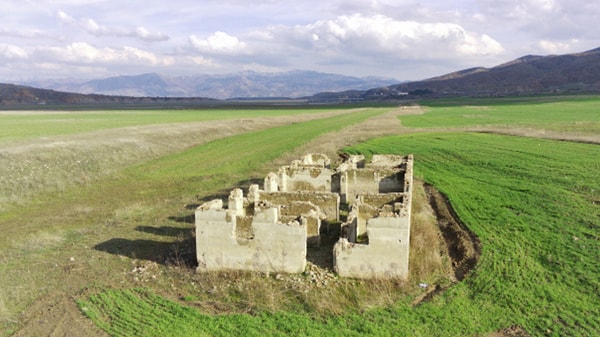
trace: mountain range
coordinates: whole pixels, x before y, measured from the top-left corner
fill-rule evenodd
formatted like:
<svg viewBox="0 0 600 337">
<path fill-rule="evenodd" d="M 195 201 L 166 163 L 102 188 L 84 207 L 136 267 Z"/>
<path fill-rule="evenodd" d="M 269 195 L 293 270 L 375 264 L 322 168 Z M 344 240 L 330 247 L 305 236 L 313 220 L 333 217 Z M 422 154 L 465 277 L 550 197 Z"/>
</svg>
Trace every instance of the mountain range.
<svg viewBox="0 0 600 337">
<path fill-rule="evenodd" d="M 580 53 L 544 56 L 530 55 L 490 68 L 479 67 L 466 69 L 421 81 L 389 84 L 392 80 L 369 78 L 359 78 L 306 71 L 270 74 L 247 72 L 235 75 L 209 76 L 208 75 L 171 78 L 155 74 L 147 74 L 136 76 L 124 76 L 78 83 L 68 82 L 40 83 L 36 86 L 53 87 L 57 90 L 77 91 L 82 93 L 70 93 L 11 84 L 0 84 L 0 105 L 25 104 L 79 104 L 100 103 L 121 104 L 125 103 L 142 104 L 188 105 L 201 104 L 223 104 L 220 100 L 205 97 L 227 98 L 238 97 L 251 98 L 256 97 L 265 98 L 300 97 L 294 102 L 328 103 L 416 99 L 424 97 L 432 98 L 450 96 L 475 96 L 479 97 L 551 94 L 600 93 L 600 48 Z M 351 90 L 337 89 L 351 86 Z M 372 89 L 361 89 L 362 85 Z M 82 94 L 90 92 L 95 94 Z"/>
<path fill-rule="evenodd" d="M 309 96 L 324 91 L 342 91 L 352 89 L 362 90 L 399 83 L 396 79 L 369 77 L 363 78 L 310 71 L 296 71 L 276 73 L 263 73 L 247 71 L 241 73 L 222 75 L 202 75 L 173 77 L 155 73 L 151 73 L 132 76 L 120 76 L 86 81 L 70 79 L 56 80 L 34 81 L 20 84 L 36 87 L 76 93 L 144 97 L 207 97 L 219 99 L 227 99 L 240 97 L 249 98 L 296 97 Z"/>
</svg>

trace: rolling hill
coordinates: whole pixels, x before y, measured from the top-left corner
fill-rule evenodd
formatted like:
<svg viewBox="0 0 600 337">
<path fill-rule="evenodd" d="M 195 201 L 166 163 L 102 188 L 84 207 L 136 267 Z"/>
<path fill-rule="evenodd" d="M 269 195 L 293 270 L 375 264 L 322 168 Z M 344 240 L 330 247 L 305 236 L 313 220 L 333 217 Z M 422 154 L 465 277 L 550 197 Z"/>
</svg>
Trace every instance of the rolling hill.
<svg viewBox="0 0 600 337">
<path fill-rule="evenodd" d="M 197 97 L 163 98 L 165 97 L 144 97 L 116 96 L 93 94 L 82 94 L 43 89 L 19 85 L 0 83 L 0 106 L 31 105 L 89 105 L 100 104 L 104 105 L 119 104 L 152 105 L 167 104 L 205 104 L 217 101 L 212 99 Z"/>
<path fill-rule="evenodd" d="M 572 54 L 543 56 L 528 55 L 492 68 L 475 67 L 420 81 L 409 82 L 390 86 L 381 87 L 364 91 L 348 91 L 340 93 L 323 93 L 314 96 L 313 100 L 344 101 L 378 100 L 382 99 L 454 96 L 505 96 L 547 94 L 595 93 L 600 92 L 600 47 L 586 52 Z"/>
</svg>

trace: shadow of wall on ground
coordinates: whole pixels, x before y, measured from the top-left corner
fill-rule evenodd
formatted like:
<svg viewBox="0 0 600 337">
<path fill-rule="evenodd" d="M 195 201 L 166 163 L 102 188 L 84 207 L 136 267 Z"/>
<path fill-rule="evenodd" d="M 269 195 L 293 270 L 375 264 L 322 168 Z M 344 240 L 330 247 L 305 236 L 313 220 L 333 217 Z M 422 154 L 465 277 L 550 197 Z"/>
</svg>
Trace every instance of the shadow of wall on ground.
<svg viewBox="0 0 600 337">
<path fill-rule="evenodd" d="M 167 220 L 193 225 L 188 228 L 165 226 L 153 227 L 155 226 L 137 226 L 135 230 L 141 232 L 152 234 L 163 237 L 177 238 L 173 241 L 165 241 L 141 239 L 114 238 L 98 244 L 94 246 L 94 249 L 116 255 L 127 257 L 133 259 L 141 259 L 150 261 L 164 265 L 172 265 L 183 266 L 195 269 L 197 267 L 196 252 L 196 245 L 194 225 L 194 212 L 197 207 L 205 202 L 217 199 L 223 199 L 227 200 L 228 195 L 233 187 L 229 187 L 212 194 L 203 196 L 198 196 L 198 203 L 192 203 L 185 205 L 185 209 L 192 212 L 182 216 L 169 216 Z M 251 184 L 262 184 L 264 179 L 254 178 L 239 181 L 235 186 L 247 190 Z"/>
</svg>

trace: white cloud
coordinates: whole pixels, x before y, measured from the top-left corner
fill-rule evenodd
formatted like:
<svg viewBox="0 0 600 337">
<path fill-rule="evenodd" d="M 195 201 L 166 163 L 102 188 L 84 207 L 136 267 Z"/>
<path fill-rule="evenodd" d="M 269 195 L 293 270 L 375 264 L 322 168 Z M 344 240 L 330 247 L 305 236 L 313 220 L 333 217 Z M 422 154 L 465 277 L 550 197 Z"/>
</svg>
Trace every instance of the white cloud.
<svg viewBox="0 0 600 337">
<path fill-rule="evenodd" d="M 18 46 L 14 45 L 0 44 L 0 58 L 12 60 L 15 59 L 24 59 L 28 58 L 28 53 L 22 48 Z"/>
<path fill-rule="evenodd" d="M 135 30 L 133 34 L 131 34 L 131 35 L 139 38 L 145 41 L 164 41 L 169 39 L 170 38 L 166 35 L 162 33 L 158 32 L 152 32 L 148 31 L 145 27 L 140 26 L 135 29 Z"/>
<path fill-rule="evenodd" d="M 554 0 L 531 0 L 527 1 L 529 3 L 529 7 L 534 8 L 538 8 L 542 10 L 543 11 L 557 11 L 561 9 L 560 3 Z"/>
<path fill-rule="evenodd" d="M 488 17 L 498 19 L 498 18 L 525 22 L 531 20 L 539 20 L 553 13 L 560 13 L 562 10 L 562 6 L 559 1 L 551 0 L 505 0 L 501 1 L 495 0 L 484 0 L 482 3 L 482 9 L 488 13 Z"/>
<path fill-rule="evenodd" d="M 110 31 L 107 27 L 99 25 L 99 24 L 92 19 L 90 18 L 85 18 L 80 21 L 81 25 L 84 29 L 86 31 L 91 34 L 99 36 L 102 35 L 109 35 Z"/>
<path fill-rule="evenodd" d="M 236 37 L 221 31 L 218 31 L 205 39 L 198 38 L 195 34 L 189 37 L 190 44 L 197 50 L 203 52 L 219 54 L 227 54 L 229 55 L 245 53 L 247 52 L 247 44 L 241 41 Z"/>
<path fill-rule="evenodd" d="M 132 47 L 112 48 L 107 47 L 101 48 L 96 47 L 84 42 L 74 42 L 67 46 L 63 47 L 52 47 L 40 48 L 37 55 L 44 54 L 50 55 L 53 60 L 79 64 L 85 64 L 96 63 L 107 64 L 116 63 L 125 65 L 130 64 L 159 65 L 168 65 L 173 63 L 173 57 L 160 57 L 151 52 Z"/>
<path fill-rule="evenodd" d="M 395 55 L 399 59 L 416 57 L 429 59 L 444 58 L 456 58 L 468 56 L 481 56 L 499 54 L 504 50 L 499 42 L 487 35 L 468 31 L 459 25 L 452 23 L 425 23 L 413 21 L 399 21 L 383 15 L 364 16 L 357 14 L 350 16 L 340 16 L 331 20 L 323 20 L 308 25 L 285 28 L 280 26 L 271 28 L 270 33 L 278 43 L 285 43 L 291 40 L 300 50 L 304 46 L 309 46 L 315 51 L 319 51 L 342 58 L 346 55 Z"/>
<path fill-rule="evenodd" d="M 56 38 L 46 32 L 37 29 L 23 30 L 0 28 L 0 36 L 12 37 L 12 38 L 35 39 L 54 39 Z"/>
<path fill-rule="evenodd" d="M 76 23 L 76 20 L 71 16 L 64 12 L 64 11 L 61 10 L 57 12 L 57 16 L 61 22 L 65 23 L 66 24 L 72 24 Z"/>
<path fill-rule="evenodd" d="M 574 46 L 578 45 L 580 41 L 576 39 L 574 39 L 567 41 L 559 41 L 541 40 L 533 47 L 541 51 L 545 54 L 559 54 L 568 53 L 569 51 L 574 49 Z"/>
<path fill-rule="evenodd" d="M 212 67 L 217 67 L 213 60 L 200 56 L 191 56 L 186 58 L 187 60 L 191 61 L 192 64 L 196 65 Z"/>
<path fill-rule="evenodd" d="M 142 26 L 134 28 L 128 28 L 110 27 L 100 24 L 91 18 L 86 18 L 76 19 L 63 11 L 58 11 L 57 16 L 61 23 L 77 27 L 91 35 L 98 36 L 130 37 L 139 39 L 148 42 L 152 42 L 165 41 L 169 39 L 168 35 L 158 32 L 152 32 Z"/>
</svg>

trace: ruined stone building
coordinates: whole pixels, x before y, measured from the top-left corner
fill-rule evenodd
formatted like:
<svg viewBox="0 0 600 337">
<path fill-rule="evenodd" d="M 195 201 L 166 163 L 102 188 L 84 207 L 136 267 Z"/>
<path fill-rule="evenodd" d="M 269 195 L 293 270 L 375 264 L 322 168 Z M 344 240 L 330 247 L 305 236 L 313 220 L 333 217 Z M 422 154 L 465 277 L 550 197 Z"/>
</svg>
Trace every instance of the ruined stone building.
<svg viewBox="0 0 600 337">
<path fill-rule="evenodd" d="M 374 155 L 370 163 L 365 163 L 364 156 L 350 156 L 334 170 L 328 157 L 322 154 L 310 154 L 266 176 L 262 189 L 257 185 L 251 185 L 245 197 L 241 189 L 234 189 L 228 199 L 227 208 L 223 208 L 223 200 L 216 199 L 200 206 L 195 213 L 198 271 L 238 270 L 297 273 L 304 271 L 308 249 L 320 246 L 322 234 L 327 232 L 332 224 L 339 224 L 340 237 L 332 250 L 333 268 L 340 276 L 361 278 L 382 277 L 388 278 L 393 277 L 406 278 L 408 274 L 413 156 Z M 342 217 L 340 205 L 344 211 Z"/>
</svg>

